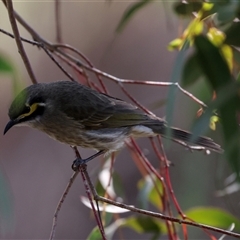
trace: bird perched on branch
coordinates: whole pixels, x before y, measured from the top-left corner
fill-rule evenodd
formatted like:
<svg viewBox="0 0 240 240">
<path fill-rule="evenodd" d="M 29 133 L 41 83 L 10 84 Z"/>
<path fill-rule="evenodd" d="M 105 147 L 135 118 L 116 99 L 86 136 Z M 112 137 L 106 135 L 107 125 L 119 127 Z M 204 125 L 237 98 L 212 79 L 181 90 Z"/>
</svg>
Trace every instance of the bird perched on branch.
<svg viewBox="0 0 240 240">
<path fill-rule="evenodd" d="M 73 146 L 80 146 L 97 150 L 98 152 L 86 159 L 77 159 L 74 163 L 75 169 L 80 165 L 86 163 L 97 156 L 104 153 L 117 151 L 124 146 L 124 141 L 132 137 L 150 137 L 158 135 L 185 142 L 194 144 L 216 152 L 222 152 L 222 148 L 211 139 L 206 137 L 198 137 L 191 143 L 192 134 L 186 131 L 172 127 L 168 127 L 166 122 L 162 119 L 144 112 L 136 106 L 116 98 L 98 92 L 88 87 L 72 81 L 60 81 L 49 83 L 40 83 L 29 86 L 20 93 L 11 104 L 8 115 L 10 119 L 4 130 L 4 134 L 15 125 L 20 126 L 29 126 L 45 132 L 51 137 L 63 143 Z"/>
</svg>

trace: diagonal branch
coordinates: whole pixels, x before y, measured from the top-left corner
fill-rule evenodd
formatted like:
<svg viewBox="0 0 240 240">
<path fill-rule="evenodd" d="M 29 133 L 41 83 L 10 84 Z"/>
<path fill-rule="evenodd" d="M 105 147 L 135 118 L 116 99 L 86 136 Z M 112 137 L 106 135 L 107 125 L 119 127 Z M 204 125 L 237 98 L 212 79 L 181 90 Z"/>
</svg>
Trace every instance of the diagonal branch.
<svg viewBox="0 0 240 240">
<path fill-rule="evenodd" d="M 22 43 L 21 40 L 15 17 L 14 11 L 13 8 L 12 0 L 7 0 L 9 1 L 4 1 L 4 3 L 7 8 L 10 21 L 15 38 L 19 53 L 21 56 L 28 73 L 31 80 L 33 84 L 37 83 L 37 81 L 33 71 L 31 67 L 30 62 L 25 51 Z"/>
</svg>

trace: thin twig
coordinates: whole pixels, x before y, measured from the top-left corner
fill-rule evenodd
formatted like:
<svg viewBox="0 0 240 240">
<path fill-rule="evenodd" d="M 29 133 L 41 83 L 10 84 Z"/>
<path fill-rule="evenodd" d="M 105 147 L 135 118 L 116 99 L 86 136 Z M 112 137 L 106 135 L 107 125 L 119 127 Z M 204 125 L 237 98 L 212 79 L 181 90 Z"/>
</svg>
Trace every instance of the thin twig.
<svg viewBox="0 0 240 240">
<path fill-rule="evenodd" d="M 72 46 L 71 46 L 67 44 L 54 44 L 55 47 L 60 48 L 65 48 L 70 50 L 79 55 L 90 67 L 94 67 L 90 60 L 82 53 L 77 49 Z M 107 94 L 108 94 L 108 91 L 103 82 L 103 80 L 102 80 L 100 75 L 98 74 L 96 74 L 97 77 L 100 84 L 102 88 L 102 89 L 101 93 L 102 91 Z"/>
<path fill-rule="evenodd" d="M 148 81 L 134 80 L 124 79 L 118 78 L 114 76 L 104 72 L 94 67 L 89 66 L 81 62 L 76 58 L 64 52 L 59 49 L 60 44 L 53 44 L 49 42 L 44 39 L 31 28 L 16 12 L 16 18 L 26 29 L 32 36 L 35 40 L 37 40 L 42 43 L 38 45 L 36 41 L 30 42 L 32 41 L 25 41 L 34 45 L 37 45 L 41 47 L 43 45 L 51 51 L 55 51 L 62 55 L 71 61 L 79 67 L 85 68 L 85 69 L 95 73 L 100 76 L 106 77 L 106 78 L 111 80 L 117 83 L 131 84 L 142 85 L 156 86 L 169 87 L 174 86 L 178 88 L 182 93 L 189 97 L 200 105 L 205 108 L 207 108 L 207 105 L 199 99 L 181 87 L 178 82 L 170 82 Z M 10 34 L 5 31 L 0 29 L 1 32 L 8 35 L 12 37 Z"/>
<path fill-rule="evenodd" d="M 79 172 L 81 172 L 82 179 L 84 184 L 87 195 L 92 209 L 97 223 L 99 229 L 102 236 L 103 240 L 106 240 L 106 238 L 103 225 L 102 222 L 100 213 L 99 208 L 98 202 L 99 201 L 95 200 L 98 208 L 98 215 L 97 213 L 93 203 L 93 199 L 89 188 L 88 182 L 86 181 L 85 172 L 87 172 L 87 166 L 85 163 L 84 165 L 80 165 L 78 173 Z M 81 156 L 76 146 L 74 146 L 73 149 L 77 158 L 81 159 Z"/>
<path fill-rule="evenodd" d="M 74 172 L 69 181 L 69 182 L 66 187 L 60 199 L 55 211 L 53 221 L 52 227 L 50 235 L 49 240 L 53 240 L 55 235 L 57 223 L 58 215 L 61 209 L 62 205 L 63 204 L 70 189 L 79 172 Z"/>
<path fill-rule="evenodd" d="M 118 82 L 118 84 L 122 90 L 129 98 L 129 100 L 130 98 L 132 102 L 141 109 L 150 115 L 155 116 L 151 111 L 146 108 L 141 104 L 132 96 L 128 92 L 123 86 L 121 82 Z"/>
<path fill-rule="evenodd" d="M 31 40 L 21 37 L 20 38 L 22 42 L 24 42 L 28 43 L 34 46 L 42 47 L 42 43 L 40 43 L 36 41 Z M 13 34 L 6 31 L 0 28 L 0 32 L 1 32 L 6 35 L 14 39 L 15 39 L 14 35 Z"/>
<path fill-rule="evenodd" d="M 33 71 L 29 60 L 25 51 L 22 43 L 21 40 L 15 17 L 13 7 L 12 0 L 9 0 L 5 2 L 7 7 L 9 17 L 12 28 L 15 38 L 16 44 L 18 48 L 19 53 L 21 56 L 27 71 L 31 80 L 33 84 L 37 83 L 37 81 Z"/>
<path fill-rule="evenodd" d="M 155 153 L 158 158 L 159 158 L 160 162 L 160 166 L 163 164 L 161 164 L 163 161 L 164 165 L 163 169 L 165 170 L 166 168 L 168 171 L 169 167 L 169 162 L 164 154 L 165 154 L 164 152 L 160 153 L 153 139 L 154 138 L 150 138 L 151 143 L 153 147 Z M 170 185 L 169 187 L 168 182 L 166 183 L 164 181 L 165 185 L 164 185 L 165 195 L 164 193 L 165 198 L 166 208 L 170 216 L 172 216 L 173 215 L 171 209 L 169 200 L 169 196 L 168 192 L 169 192 L 170 192 L 170 196 L 174 195 L 174 192 Z M 173 232 L 175 236 L 176 234 L 176 228 L 174 224 L 172 224 Z M 162 143 L 161 139 L 162 138 L 158 137 L 158 140 Z M 166 173 L 164 170 L 163 174 L 166 175 Z M 169 230 L 169 225 L 167 225 L 167 226 Z M 165 186 L 167 184 L 168 188 Z M 166 189 L 168 189 L 168 191 L 167 193 Z"/>
<path fill-rule="evenodd" d="M 50 58 L 62 71 L 67 77 L 73 81 L 75 81 L 75 80 L 70 73 L 68 73 L 62 65 L 56 60 L 51 52 L 43 46 L 42 49 L 43 47 L 43 49 Z"/>
<path fill-rule="evenodd" d="M 162 183 L 164 194 L 163 192 L 164 198 L 164 199 L 167 204 L 163 203 L 168 206 L 166 207 L 165 208 L 165 209 L 170 216 L 172 216 L 172 211 L 171 213 L 169 199 L 166 189 L 166 185 L 165 182 L 163 178 L 156 170 L 151 164 L 148 159 L 144 156 L 141 150 L 138 146 L 135 141 L 131 140 L 133 141 L 131 141 L 136 150 L 143 160 L 144 162 L 151 172 L 153 172 L 158 180 Z M 172 239 L 174 239 L 172 231 L 171 224 L 169 221 L 166 221 L 166 223 L 169 235 Z"/>
<path fill-rule="evenodd" d="M 83 181 L 88 198 L 92 209 L 97 223 L 99 229 L 103 240 L 107 240 L 105 234 L 104 228 L 102 222 L 100 213 L 99 209 L 98 200 L 96 199 L 94 199 L 98 208 L 98 215 L 93 202 L 93 198 L 91 194 L 91 190 L 90 190 L 88 181 L 86 181 L 86 179 L 87 165 L 80 165 L 80 170 Z"/>
<path fill-rule="evenodd" d="M 56 31 L 56 41 L 60 43 L 62 42 L 61 26 L 61 22 L 60 19 L 61 21 L 60 13 L 61 7 L 60 9 L 61 5 L 60 7 L 61 1 L 59 0 L 55 0 L 55 15 Z"/>
</svg>

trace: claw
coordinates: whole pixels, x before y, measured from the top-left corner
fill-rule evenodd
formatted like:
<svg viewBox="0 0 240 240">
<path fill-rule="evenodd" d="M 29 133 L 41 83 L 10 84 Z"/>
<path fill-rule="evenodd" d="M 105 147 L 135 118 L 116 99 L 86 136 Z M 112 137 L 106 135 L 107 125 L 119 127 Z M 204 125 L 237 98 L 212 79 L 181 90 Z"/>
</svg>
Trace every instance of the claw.
<svg viewBox="0 0 240 240">
<path fill-rule="evenodd" d="M 85 159 L 77 158 L 77 159 L 73 161 L 72 167 L 73 171 L 78 171 L 80 166 L 83 165 L 84 165 L 88 162 L 100 155 L 104 153 L 104 151 L 102 150 L 93 155 Z"/>
<path fill-rule="evenodd" d="M 86 161 L 84 159 L 76 158 L 78 159 L 74 160 L 72 166 L 71 166 L 73 171 L 76 171 L 74 172 L 78 171 L 80 166 L 86 164 Z"/>
</svg>

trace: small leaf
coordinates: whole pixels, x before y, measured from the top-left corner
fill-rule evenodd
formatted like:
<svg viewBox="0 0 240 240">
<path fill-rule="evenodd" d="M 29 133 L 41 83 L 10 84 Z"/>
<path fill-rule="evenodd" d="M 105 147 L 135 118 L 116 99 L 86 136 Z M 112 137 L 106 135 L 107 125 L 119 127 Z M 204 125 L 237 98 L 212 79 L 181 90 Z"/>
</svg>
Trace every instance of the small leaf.
<svg viewBox="0 0 240 240">
<path fill-rule="evenodd" d="M 219 46 L 222 45 L 222 44 L 225 39 L 225 34 L 223 32 L 216 28 L 212 27 L 213 28 L 210 28 L 207 34 L 207 35 L 209 39 L 215 46 Z"/>
<path fill-rule="evenodd" d="M 12 63 L 7 59 L 7 57 L 2 54 L 0 54 L 0 74 L 1 72 L 8 73 L 13 73 L 14 71 L 14 67 Z"/>
<path fill-rule="evenodd" d="M 198 35 L 201 34 L 204 28 L 204 23 L 199 18 L 195 18 L 188 26 L 185 30 L 183 34 L 183 37 L 189 39 L 187 40 L 192 41 L 192 39 L 193 37 Z"/>
<path fill-rule="evenodd" d="M 91 232 L 87 238 L 87 240 L 102 240 L 102 236 L 98 227 L 95 227 Z"/>
<path fill-rule="evenodd" d="M 228 45 L 225 44 L 221 46 L 221 52 L 223 55 L 227 63 L 230 70 L 231 72 L 233 69 L 233 52 L 232 48 Z"/>
<path fill-rule="evenodd" d="M 166 233 L 166 228 L 163 222 L 153 218 L 149 217 L 145 217 L 139 216 L 141 217 L 131 217 L 127 218 L 124 225 L 126 226 L 124 227 L 128 227 L 132 229 L 136 232 L 140 234 L 145 233 L 153 233 L 155 238 L 160 236 L 161 233 Z"/>
<path fill-rule="evenodd" d="M 210 127 L 214 132 L 216 129 L 216 124 L 219 120 L 220 119 L 216 116 L 212 116 L 210 119 Z"/>
<path fill-rule="evenodd" d="M 183 39 L 179 38 L 177 38 L 173 40 L 168 44 L 168 47 L 167 47 L 169 51 L 172 51 L 176 49 L 181 49 L 183 43 Z"/>
<path fill-rule="evenodd" d="M 204 2 L 202 8 L 204 11 L 210 11 L 214 6 L 214 4 L 210 3 Z"/>
<path fill-rule="evenodd" d="M 122 17 L 122 18 L 119 23 L 116 30 L 117 32 L 121 32 L 126 25 L 128 23 L 135 13 L 148 4 L 154 0 L 142 0 L 138 2 L 131 5 L 125 12 Z"/>
<path fill-rule="evenodd" d="M 240 223 L 239 219 L 238 219 L 231 214 L 226 211 L 219 208 L 203 207 L 196 207 L 198 208 L 193 208 L 185 212 L 186 216 L 191 219 L 197 222 L 220 228 L 228 229 L 231 225 L 233 222 L 235 225 L 235 230 L 240 233 Z"/>
</svg>

